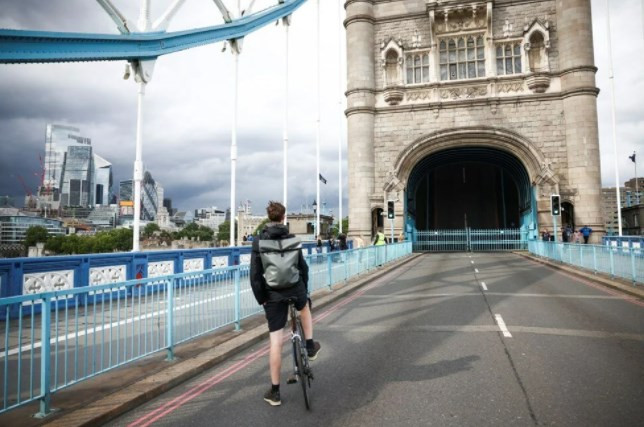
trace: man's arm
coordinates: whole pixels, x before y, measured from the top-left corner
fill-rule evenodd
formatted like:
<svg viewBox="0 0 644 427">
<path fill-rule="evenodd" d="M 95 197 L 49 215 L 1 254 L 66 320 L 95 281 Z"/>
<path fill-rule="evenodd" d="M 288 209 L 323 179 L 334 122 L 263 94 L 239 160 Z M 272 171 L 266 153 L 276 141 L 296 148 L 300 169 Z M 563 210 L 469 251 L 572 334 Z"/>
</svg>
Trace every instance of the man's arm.
<svg viewBox="0 0 644 427">
<path fill-rule="evenodd" d="M 254 239 L 252 246 L 251 256 L 250 279 L 252 290 L 258 304 L 263 305 L 268 299 L 268 293 L 266 289 L 265 282 L 263 275 L 263 266 L 259 252 L 259 241 Z"/>
</svg>

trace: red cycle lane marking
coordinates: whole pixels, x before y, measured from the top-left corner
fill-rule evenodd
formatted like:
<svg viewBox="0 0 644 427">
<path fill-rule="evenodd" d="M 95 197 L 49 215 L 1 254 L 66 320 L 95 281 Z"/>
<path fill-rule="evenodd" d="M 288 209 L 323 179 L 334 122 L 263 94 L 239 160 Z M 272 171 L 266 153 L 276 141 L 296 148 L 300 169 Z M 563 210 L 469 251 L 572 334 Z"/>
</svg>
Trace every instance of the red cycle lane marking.
<svg viewBox="0 0 644 427">
<path fill-rule="evenodd" d="M 191 400 L 208 390 L 269 352 L 269 345 L 252 353 L 245 358 L 188 390 L 182 394 L 129 424 L 128 427 L 146 427 L 172 412 Z M 322 320 L 340 308 L 355 300 L 369 290 L 379 285 L 391 275 L 387 274 L 373 283 L 364 287 L 350 296 L 313 318 L 313 322 L 316 323 Z M 288 341 L 290 337 L 286 336 L 282 341 Z"/>
</svg>

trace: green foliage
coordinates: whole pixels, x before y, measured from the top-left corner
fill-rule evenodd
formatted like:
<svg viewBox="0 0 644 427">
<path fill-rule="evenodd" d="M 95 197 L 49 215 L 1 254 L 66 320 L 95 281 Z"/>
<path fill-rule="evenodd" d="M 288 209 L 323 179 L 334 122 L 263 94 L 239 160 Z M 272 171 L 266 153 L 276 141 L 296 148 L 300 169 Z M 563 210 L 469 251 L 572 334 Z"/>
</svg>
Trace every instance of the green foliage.
<svg viewBox="0 0 644 427">
<path fill-rule="evenodd" d="M 256 236 L 260 234 L 260 233 L 264 228 L 270 221 L 270 219 L 268 218 L 266 218 L 259 224 L 252 234 Z"/>
<path fill-rule="evenodd" d="M 49 239 L 45 245 L 45 249 L 55 254 L 65 254 L 69 255 L 74 254 L 104 253 L 115 252 L 124 252 L 131 251 L 133 236 L 132 230 L 128 229 L 115 229 L 108 231 L 100 232 L 92 236 L 80 236 L 75 234 L 67 236 L 56 236 Z"/>
<path fill-rule="evenodd" d="M 230 238 L 230 223 L 229 221 L 225 221 L 219 225 L 217 236 L 217 239 L 219 242 L 224 241 L 228 241 Z M 238 236 L 238 222 L 235 222 L 235 235 Z"/>
<path fill-rule="evenodd" d="M 349 219 L 350 218 L 346 217 L 342 219 L 342 231 L 345 235 L 348 234 L 349 230 Z M 335 236 L 338 236 L 339 232 L 338 225 L 336 224 L 335 223 L 331 229 L 331 233 Z"/>
<path fill-rule="evenodd" d="M 35 243 L 42 243 L 48 241 L 48 232 L 46 228 L 42 226 L 32 226 L 27 229 L 24 243 L 26 248 L 37 245 Z"/>
<path fill-rule="evenodd" d="M 155 223 L 148 223 L 144 228 L 142 233 L 144 238 L 149 239 L 155 232 L 160 231 L 160 227 Z"/>
<path fill-rule="evenodd" d="M 188 239 L 192 239 L 202 241 L 212 241 L 214 237 L 214 231 L 210 228 L 205 226 L 201 226 L 194 222 L 188 224 L 181 230 L 178 233 L 179 238 Z"/>
</svg>

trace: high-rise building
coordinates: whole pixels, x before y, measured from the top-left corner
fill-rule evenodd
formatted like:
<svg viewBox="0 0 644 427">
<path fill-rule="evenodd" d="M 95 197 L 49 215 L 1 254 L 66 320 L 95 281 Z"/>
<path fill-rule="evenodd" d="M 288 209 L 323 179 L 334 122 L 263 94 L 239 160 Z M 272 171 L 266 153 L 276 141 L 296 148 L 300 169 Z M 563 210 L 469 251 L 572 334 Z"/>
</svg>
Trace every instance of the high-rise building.
<svg viewBox="0 0 644 427">
<path fill-rule="evenodd" d="M 112 169 L 112 164 L 100 156 L 95 154 L 94 157 L 94 203 L 92 204 L 105 206 L 110 204 L 111 201 L 113 180 Z"/>
<path fill-rule="evenodd" d="M 140 219 L 148 221 L 154 221 L 156 217 L 157 211 L 163 199 L 159 199 L 159 194 L 162 198 L 164 192 L 163 187 L 157 182 L 153 178 L 150 172 L 146 171 L 141 186 L 141 214 Z M 121 216 L 126 218 L 134 214 L 134 185 L 132 180 L 120 181 L 119 190 L 119 203 Z"/>
<path fill-rule="evenodd" d="M 64 158 L 61 179 L 61 194 L 60 198 L 62 206 L 74 206 L 87 207 L 92 204 L 94 193 L 93 189 L 94 169 L 92 146 L 86 145 L 84 146 L 68 146 Z"/>
<path fill-rule="evenodd" d="M 91 144 L 91 139 L 81 135 L 80 130 L 76 127 L 48 124 L 46 131 L 46 145 L 42 186 L 39 190 L 40 203 L 46 205 L 53 209 L 70 206 L 91 207 L 95 205 L 109 205 L 112 191 L 112 165 L 108 161 L 94 153 Z"/>
</svg>

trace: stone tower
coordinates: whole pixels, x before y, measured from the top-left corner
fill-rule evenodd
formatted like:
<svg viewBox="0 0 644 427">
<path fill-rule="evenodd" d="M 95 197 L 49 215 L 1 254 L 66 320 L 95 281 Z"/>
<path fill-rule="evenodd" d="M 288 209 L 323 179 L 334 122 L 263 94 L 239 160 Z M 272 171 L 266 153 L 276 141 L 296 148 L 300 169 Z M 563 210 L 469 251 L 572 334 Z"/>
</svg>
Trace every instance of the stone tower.
<svg viewBox="0 0 644 427">
<path fill-rule="evenodd" d="M 376 227 L 390 224 L 381 218 L 389 200 L 395 201 L 395 233 L 442 228 L 524 228 L 533 239 L 542 230 L 553 230 L 549 196 L 560 193 L 564 211 L 558 222 L 578 228 L 589 224 L 596 240 L 602 235 L 600 171 L 595 78 L 590 0 L 505 0 L 481 1 L 437 0 L 346 0 L 346 25 L 347 37 L 347 98 L 350 230 L 354 236 L 369 239 Z"/>
</svg>

